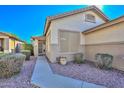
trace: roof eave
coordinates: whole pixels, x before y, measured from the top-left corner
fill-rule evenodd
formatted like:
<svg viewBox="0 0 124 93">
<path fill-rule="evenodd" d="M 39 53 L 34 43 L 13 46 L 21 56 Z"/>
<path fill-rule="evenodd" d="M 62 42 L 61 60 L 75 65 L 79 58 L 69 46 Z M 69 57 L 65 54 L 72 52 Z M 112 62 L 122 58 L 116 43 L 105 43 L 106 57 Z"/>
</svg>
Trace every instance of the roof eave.
<svg viewBox="0 0 124 93">
<path fill-rule="evenodd" d="M 124 22 L 124 16 L 120 16 L 122 17 L 117 18 L 106 23 L 102 24 L 90 29 L 83 31 L 82 33 L 86 34 L 97 31 L 98 30 L 102 29 L 106 27 L 109 27 L 116 24 Z M 119 22 L 116 21 L 118 21 L 119 19 Z M 105 26 L 106 24 L 107 26 Z M 120 20 L 120 19 L 121 19 L 122 20 Z M 114 22 L 116 23 L 113 23 Z M 107 24 L 108 24 L 109 25 L 107 25 Z"/>
<path fill-rule="evenodd" d="M 70 12 L 66 12 L 68 13 L 72 13 L 70 14 L 65 15 L 64 14 L 66 14 L 66 13 L 63 13 L 63 15 L 64 15 L 64 16 L 59 17 L 55 16 L 57 18 L 52 18 L 48 17 L 46 18 L 45 27 L 44 35 L 46 35 L 48 29 L 50 25 L 52 20 L 58 19 L 61 18 L 72 15 L 83 12 L 90 10 L 94 10 L 93 9 L 97 11 L 102 17 L 104 21 L 109 22 L 109 18 L 99 9 L 95 6 L 93 5 L 94 6 L 90 6 L 83 9 L 80 9 L 80 12 L 78 8 L 78 10 L 75 10 Z M 60 15 L 57 16 L 59 16 L 62 15 L 61 13 Z M 52 17 L 54 17 L 53 15 Z M 77 12 L 76 13 L 76 11 L 77 11 Z M 74 13 L 73 14 L 73 12 L 74 12 Z"/>
</svg>

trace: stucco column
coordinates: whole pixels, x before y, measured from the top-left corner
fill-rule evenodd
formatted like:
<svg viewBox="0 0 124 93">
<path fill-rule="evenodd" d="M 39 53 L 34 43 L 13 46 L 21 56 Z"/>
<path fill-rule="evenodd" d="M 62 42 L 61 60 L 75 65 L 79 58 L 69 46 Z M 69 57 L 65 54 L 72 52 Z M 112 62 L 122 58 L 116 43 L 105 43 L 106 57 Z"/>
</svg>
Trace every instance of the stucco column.
<svg viewBox="0 0 124 93">
<path fill-rule="evenodd" d="M 4 53 L 9 53 L 9 38 L 5 38 L 4 41 Z"/>
<path fill-rule="evenodd" d="M 37 58 L 38 54 L 38 40 L 34 40 L 33 44 L 34 50 L 34 56 L 36 56 Z"/>
</svg>

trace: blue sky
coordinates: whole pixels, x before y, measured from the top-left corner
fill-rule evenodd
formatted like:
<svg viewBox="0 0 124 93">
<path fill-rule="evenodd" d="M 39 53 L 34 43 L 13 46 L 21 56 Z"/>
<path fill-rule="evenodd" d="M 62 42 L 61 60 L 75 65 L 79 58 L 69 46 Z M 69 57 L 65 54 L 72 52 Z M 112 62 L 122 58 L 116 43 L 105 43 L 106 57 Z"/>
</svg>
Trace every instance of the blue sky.
<svg viewBox="0 0 124 93">
<path fill-rule="evenodd" d="M 23 40 L 28 41 L 26 42 L 30 43 L 30 37 L 33 36 L 43 35 L 44 26 L 45 22 L 47 16 L 55 15 L 61 13 L 73 10 L 86 7 L 86 5 L 81 5 L 75 6 L 70 5 L 66 6 L 52 5 L 42 5 L 40 6 L 0 6 L 0 31 L 7 32 L 9 32 L 15 34 L 21 38 Z M 102 12 L 104 12 L 110 19 L 111 20 L 123 15 L 124 15 L 124 6 L 102 6 Z"/>
</svg>

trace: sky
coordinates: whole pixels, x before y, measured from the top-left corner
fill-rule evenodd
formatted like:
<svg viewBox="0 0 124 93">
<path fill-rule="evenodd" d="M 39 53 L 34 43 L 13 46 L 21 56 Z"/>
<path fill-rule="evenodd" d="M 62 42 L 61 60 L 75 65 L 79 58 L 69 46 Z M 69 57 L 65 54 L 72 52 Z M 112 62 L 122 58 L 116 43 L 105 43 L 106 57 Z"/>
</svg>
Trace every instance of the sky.
<svg viewBox="0 0 124 93">
<path fill-rule="evenodd" d="M 44 27 L 47 15 L 48 16 L 50 16 L 62 13 L 69 11 L 78 9 L 83 8 L 88 6 L 86 5 L 53 5 L 42 5 L 36 6 L 38 5 L 33 6 L 29 5 L 25 6 L 20 6 L 16 5 L 16 6 L 11 5 L 7 6 L 2 6 L 1 4 L 0 9 L 0 31 L 5 32 L 7 32 L 15 34 L 21 39 L 26 41 L 28 43 L 32 43 L 30 42 L 31 36 L 39 36 L 43 35 Z M 117 5 L 112 6 L 114 5 L 108 6 L 104 5 L 102 6 L 98 6 L 96 7 L 100 8 L 103 13 L 111 20 L 112 20 L 119 17 L 124 15 L 124 6 L 120 5 L 115 6 Z"/>
</svg>

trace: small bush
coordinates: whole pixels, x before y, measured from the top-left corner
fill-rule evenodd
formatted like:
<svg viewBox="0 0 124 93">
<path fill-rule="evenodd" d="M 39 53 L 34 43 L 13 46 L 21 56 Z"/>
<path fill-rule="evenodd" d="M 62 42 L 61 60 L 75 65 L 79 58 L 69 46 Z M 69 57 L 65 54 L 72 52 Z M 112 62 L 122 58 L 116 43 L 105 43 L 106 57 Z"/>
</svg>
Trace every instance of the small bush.
<svg viewBox="0 0 124 93">
<path fill-rule="evenodd" d="M 22 66 L 24 61 L 25 61 L 25 55 L 21 54 L 7 54 L 0 57 L 0 78 L 6 78 L 11 77 L 11 76 L 16 74 L 20 72 Z"/>
<path fill-rule="evenodd" d="M 33 51 L 33 47 L 32 44 L 23 44 L 22 49 L 23 50 L 30 50 L 32 56 L 33 55 L 34 55 Z"/>
<path fill-rule="evenodd" d="M 99 53 L 95 55 L 95 58 L 96 62 L 95 63 L 96 67 L 103 69 L 111 69 L 112 68 L 113 56 L 109 54 L 101 54 Z"/>
<path fill-rule="evenodd" d="M 0 57 L 5 56 L 3 55 L 7 55 L 5 53 L 1 52 L 0 53 Z"/>
<path fill-rule="evenodd" d="M 83 54 L 82 53 L 78 53 L 74 55 L 74 63 L 75 63 L 79 64 L 84 63 Z"/>
<path fill-rule="evenodd" d="M 31 53 L 30 50 L 21 50 L 21 53 L 25 55 L 26 56 L 26 60 L 30 60 Z"/>
</svg>

